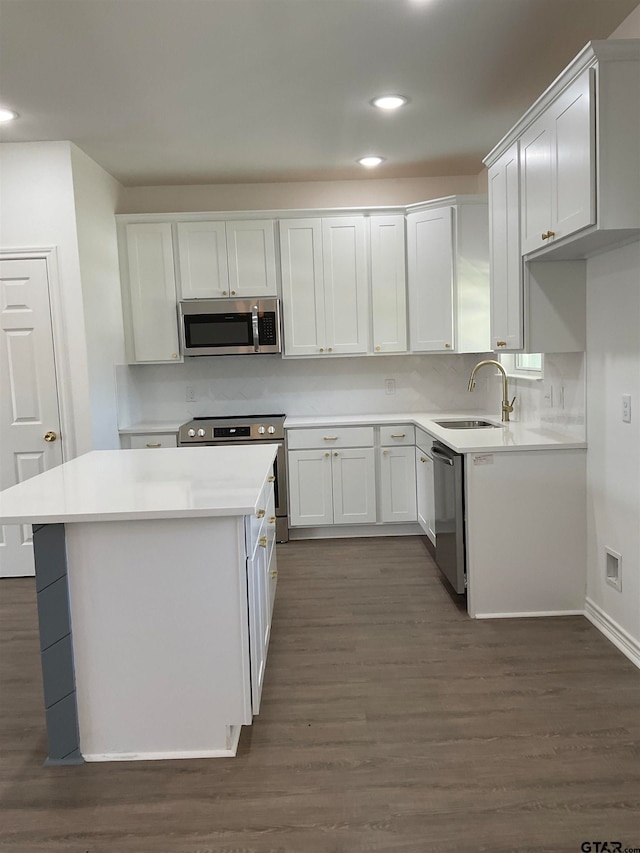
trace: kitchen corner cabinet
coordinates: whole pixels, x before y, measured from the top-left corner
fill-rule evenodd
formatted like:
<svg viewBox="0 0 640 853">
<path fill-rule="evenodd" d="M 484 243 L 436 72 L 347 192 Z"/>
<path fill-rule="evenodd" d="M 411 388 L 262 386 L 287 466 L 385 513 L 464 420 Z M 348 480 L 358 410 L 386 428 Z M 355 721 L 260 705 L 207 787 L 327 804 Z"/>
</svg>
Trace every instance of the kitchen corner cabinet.
<svg viewBox="0 0 640 853">
<path fill-rule="evenodd" d="M 279 222 L 281 259 L 284 330 L 284 354 L 291 356 L 345 354 L 366 354 L 369 347 L 369 306 L 367 272 L 365 217 L 358 215 L 342 217 L 286 219 Z"/>
<path fill-rule="evenodd" d="M 410 352 L 483 352 L 490 348 L 489 251 L 487 203 L 485 197 L 469 196 L 444 199 L 413 209 L 407 216 L 407 239 Z"/>
<path fill-rule="evenodd" d="M 128 363 L 174 362 L 182 360 L 179 354 L 178 329 L 176 306 L 177 302 L 171 224 L 162 222 L 127 224 L 124 229 L 125 245 L 121 247 L 121 275 L 126 348 Z"/>
<path fill-rule="evenodd" d="M 598 252 L 637 238 L 640 233 L 640 147 L 637 140 L 640 121 L 640 39 L 595 41 L 589 43 L 484 160 L 490 171 L 489 191 L 501 185 L 491 181 L 491 170 L 517 142 L 520 150 L 520 200 L 521 252 L 527 259 L 538 258 L 557 260 L 584 259 Z"/>
<path fill-rule="evenodd" d="M 375 458 L 372 427 L 349 427 L 345 428 L 315 428 L 300 430 L 291 430 L 288 434 L 288 461 L 290 526 L 303 527 L 325 525 L 367 524 L 376 522 L 376 493 Z"/>
<path fill-rule="evenodd" d="M 178 256 L 178 265 L 181 299 L 240 297 L 261 297 L 277 295 L 277 281 L 275 251 L 275 224 L 273 220 L 178 221 L 176 225 Z"/>
<path fill-rule="evenodd" d="M 405 217 L 401 215 L 373 215 L 369 217 L 370 235 L 371 304 L 372 308 L 372 343 L 374 353 L 404 353 L 407 349 L 406 274 L 405 253 Z"/>
</svg>

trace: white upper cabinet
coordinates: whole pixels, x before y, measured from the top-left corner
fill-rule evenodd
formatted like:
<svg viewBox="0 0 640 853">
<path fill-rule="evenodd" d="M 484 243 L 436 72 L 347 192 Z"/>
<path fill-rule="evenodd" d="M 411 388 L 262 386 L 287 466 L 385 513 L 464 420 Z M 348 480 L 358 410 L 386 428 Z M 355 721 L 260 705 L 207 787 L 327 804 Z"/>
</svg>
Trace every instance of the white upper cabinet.
<svg viewBox="0 0 640 853">
<path fill-rule="evenodd" d="M 517 141 L 520 146 L 520 197 L 521 253 L 526 256 L 563 260 L 584 259 L 597 252 L 637 238 L 640 233 L 640 146 L 637 141 L 640 122 L 640 39 L 590 42 L 483 161 L 490 170 Z"/>
<path fill-rule="evenodd" d="M 277 292 L 277 281 L 275 251 L 275 232 L 273 220 L 232 220 L 228 221 L 181 221 L 177 223 L 178 263 L 180 278 L 180 290 L 182 299 L 208 298 L 276 296 Z"/>
<path fill-rule="evenodd" d="M 439 200 L 407 215 L 407 240 L 410 349 L 414 352 L 483 352 L 489 348 L 490 335 L 489 298 L 489 259 L 488 220 L 486 199 L 479 195 Z"/>
<path fill-rule="evenodd" d="M 369 322 L 365 220 L 364 216 L 280 220 L 280 229 L 283 310 L 285 338 L 285 354 L 295 356 L 367 353 Z"/>
<path fill-rule="evenodd" d="M 179 361 L 178 328 L 176 306 L 176 292 L 171 227 L 169 223 L 137 223 L 126 225 L 126 250 L 121 257 L 121 270 L 123 289 L 123 304 L 125 312 L 125 330 L 128 361 L 136 363 Z"/>
<path fill-rule="evenodd" d="M 489 201 L 491 308 L 491 348 L 500 351 L 521 349 L 523 345 L 523 279 L 520 236 L 519 150 L 517 141 L 494 164 L 488 173 Z"/>
<path fill-rule="evenodd" d="M 586 68 L 524 133 L 520 141 L 522 155 L 522 253 L 527 254 L 552 241 L 557 241 L 595 222 L 595 156 L 594 117 L 592 85 L 594 71 Z"/>
<path fill-rule="evenodd" d="M 405 242 L 405 217 L 402 215 L 370 216 L 370 255 L 372 311 L 372 338 L 374 353 L 403 353 L 407 349 Z"/>
</svg>

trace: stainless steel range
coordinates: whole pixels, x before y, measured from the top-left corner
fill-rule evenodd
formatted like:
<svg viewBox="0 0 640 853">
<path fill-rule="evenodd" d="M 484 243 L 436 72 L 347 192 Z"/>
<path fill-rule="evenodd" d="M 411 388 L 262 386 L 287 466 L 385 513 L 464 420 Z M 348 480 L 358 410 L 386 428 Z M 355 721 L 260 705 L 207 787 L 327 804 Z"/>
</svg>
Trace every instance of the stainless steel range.
<svg viewBox="0 0 640 853">
<path fill-rule="evenodd" d="M 285 414 L 273 414 L 256 416 L 197 417 L 181 426 L 178 435 L 178 447 L 193 446 L 240 445 L 264 441 L 278 445 L 278 452 L 274 463 L 276 519 L 276 538 L 278 542 L 288 542 L 286 458 L 284 439 Z"/>
</svg>

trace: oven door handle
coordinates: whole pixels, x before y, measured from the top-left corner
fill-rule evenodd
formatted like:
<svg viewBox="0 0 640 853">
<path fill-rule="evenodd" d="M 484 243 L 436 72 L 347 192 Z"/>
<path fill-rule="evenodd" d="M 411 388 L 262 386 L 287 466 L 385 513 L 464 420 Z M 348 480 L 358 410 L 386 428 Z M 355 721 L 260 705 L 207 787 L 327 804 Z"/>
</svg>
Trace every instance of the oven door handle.
<svg viewBox="0 0 640 853">
<path fill-rule="evenodd" d="M 254 351 L 259 353 L 260 349 L 259 333 L 258 312 L 258 305 L 252 305 L 252 325 L 253 337 Z"/>
</svg>

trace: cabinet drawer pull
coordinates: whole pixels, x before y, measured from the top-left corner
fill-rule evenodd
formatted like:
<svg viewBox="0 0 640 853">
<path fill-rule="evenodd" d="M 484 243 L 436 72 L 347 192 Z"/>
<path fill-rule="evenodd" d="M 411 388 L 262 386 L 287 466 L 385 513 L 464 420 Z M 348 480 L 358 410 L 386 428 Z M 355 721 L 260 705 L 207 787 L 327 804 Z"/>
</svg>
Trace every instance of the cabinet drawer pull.
<svg viewBox="0 0 640 853">
<path fill-rule="evenodd" d="M 275 482 L 275 476 L 272 475 L 268 477 L 268 482 L 271 483 Z"/>
<path fill-rule="evenodd" d="M 265 515 L 265 510 L 263 509 L 259 509 L 257 512 L 257 518 L 263 518 Z"/>
<path fill-rule="evenodd" d="M 402 438 L 406 437 L 406 434 L 391 434 L 391 438 Z"/>
<path fill-rule="evenodd" d="M 333 441 L 338 440 L 339 437 L 337 436 L 324 436 L 324 440 L 327 441 Z"/>
<path fill-rule="evenodd" d="M 267 547 L 267 536 L 263 536 L 259 537 L 259 546 L 265 548 Z"/>
<path fill-rule="evenodd" d="M 158 448 L 162 446 L 163 445 L 159 442 L 155 443 L 146 443 L 146 447 L 149 448 Z"/>
<path fill-rule="evenodd" d="M 546 240 L 551 238 L 555 236 L 555 232 L 549 230 L 541 235 L 542 240 Z"/>
<path fill-rule="evenodd" d="M 505 347 L 507 344 L 507 342 L 505 341 L 497 341 L 496 344 L 497 347 Z"/>
</svg>

